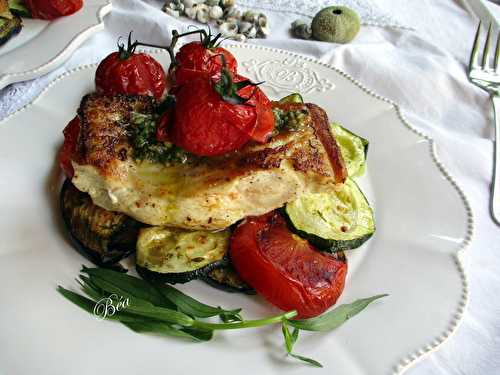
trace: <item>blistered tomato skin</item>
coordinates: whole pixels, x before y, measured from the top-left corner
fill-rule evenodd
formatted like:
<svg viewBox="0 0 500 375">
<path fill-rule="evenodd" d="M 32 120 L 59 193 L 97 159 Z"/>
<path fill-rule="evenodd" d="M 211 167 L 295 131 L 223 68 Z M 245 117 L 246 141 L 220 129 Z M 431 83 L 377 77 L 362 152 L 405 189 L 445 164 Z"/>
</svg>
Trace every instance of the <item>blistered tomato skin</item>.
<svg viewBox="0 0 500 375">
<path fill-rule="evenodd" d="M 223 59 L 225 62 L 225 66 L 232 74 L 236 74 L 237 68 L 237 62 L 234 56 L 227 50 L 221 47 L 207 48 L 200 42 L 191 42 L 181 47 L 175 57 L 177 65 L 173 71 L 173 80 L 176 86 L 181 85 L 198 72 L 206 73 L 211 77 L 216 79 L 220 77 L 221 70 L 224 64 Z"/>
<path fill-rule="evenodd" d="M 187 82 L 176 92 L 176 104 L 173 124 L 169 135 L 173 143 L 189 152 L 199 156 L 218 156 L 239 149 L 250 140 L 250 135 L 255 127 L 256 117 L 254 106 L 232 104 L 224 101 L 214 89 L 212 80 L 207 74 Z"/>
<path fill-rule="evenodd" d="M 166 78 L 165 73 L 161 65 L 152 57 L 143 53 L 134 53 L 122 60 L 119 52 L 114 52 L 106 57 L 99 65 L 97 69 L 95 78 L 96 92 L 111 95 L 117 94 L 140 95 L 147 95 L 160 99 L 166 94 Z"/>
<path fill-rule="evenodd" d="M 168 133 L 169 127 L 171 126 L 173 119 L 173 110 L 169 109 L 159 118 L 156 124 L 156 137 L 157 141 L 162 142 L 169 142 L 170 140 Z"/>
<path fill-rule="evenodd" d="M 264 143 L 268 141 L 274 131 L 275 125 L 275 118 L 272 110 L 272 106 L 271 102 L 262 90 L 257 86 L 247 86 L 239 92 L 242 97 L 249 98 L 247 105 L 255 106 L 256 114 L 256 123 L 251 135 L 252 140 L 260 143 Z M 235 82 L 239 82 L 248 79 L 238 74 L 235 78 Z"/>
<path fill-rule="evenodd" d="M 64 137 L 64 142 L 59 152 L 59 164 L 61 168 L 64 172 L 67 177 L 71 179 L 73 177 L 74 173 L 73 167 L 71 163 L 72 156 L 73 156 L 77 149 L 77 144 L 78 138 L 80 131 L 80 120 L 78 116 L 70 121 L 63 131 Z"/>
<path fill-rule="evenodd" d="M 283 217 L 278 212 L 272 212 L 262 216 L 248 218 L 236 228 L 231 239 L 230 252 L 231 260 L 241 278 L 274 305 L 285 311 L 298 310 L 298 319 L 314 317 L 324 312 L 335 303 L 343 290 L 347 271 L 347 264 L 334 258 L 330 255 L 318 251 L 305 240 L 290 232 Z"/>
<path fill-rule="evenodd" d="M 83 0 L 26 0 L 26 5 L 30 11 L 33 18 L 39 19 L 52 20 L 64 16 L 70 15 L 76 12 L 82 8 L 83 4 Z"/>
</svg>

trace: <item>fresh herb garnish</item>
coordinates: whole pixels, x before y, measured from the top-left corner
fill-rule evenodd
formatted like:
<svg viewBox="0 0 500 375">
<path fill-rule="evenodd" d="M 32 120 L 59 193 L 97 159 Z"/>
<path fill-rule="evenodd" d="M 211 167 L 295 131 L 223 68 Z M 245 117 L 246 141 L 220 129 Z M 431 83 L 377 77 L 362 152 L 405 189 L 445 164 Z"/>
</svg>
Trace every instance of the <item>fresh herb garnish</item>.
<svg viewBox="0 0 500 375">
<path fill-rule="evenodd" d="M 284 337 L 285 343 L 285 347 L 287 354 L 297 359 L 310 364 L 316 367 L 323 367 L 321 363 L 313 359 L 296 354 L 292 352 L 293 347 L 297 340 L 299 335 L 299 328 L 294 328 L 291 334 L 288 326 L 289 324 L 287 320 L 283 320 L 282 325 L 282 332 Z"/>
<path fill-rule="evenodd" d="M 103 318 L 120 322 L 137 333 L 147 333 L 184 338 L 199 341 L 209 341 L 213 336 L 214 331 L 221 330 L 252 328 L 281 323 L 287 355 L 317 367 L 323 367 L 318 361 L 293 353 L 293 347 L 297 341 L 300 330 L 319 331 L 329 331 L 335 329 L 351 317 L 357 314 L 372 302 L 387 295 L 379 295 L 359 300 L 347 305 L 342 305 L 318 317 L 299 320 L 291 320 L 298 314 L 295 310 L 274 316 L 253 320 L 246 320 L 240 315 L 241 309 L 225 309 L 221 307 L 215 307 L 202 303 L 171 286 L 151 284 L 142 279 L 109 269 L 83 267 L 78 280 L 82 290 L 89 298 L 59 286 L 57 290 L 67 299 L 89 313 L 94 314 L 99 302 L 106 298 L 111 303 L 117 303 L 117 299 L 110 298 L 118 295 L 128 300 L 124 308 L 112 305 L 112 313 L 103 315 Z M 222 322 L 218 323 L 202 320 L 218 315 Z"/>
<path fill-rule="evenodd" d="M 151 114 L 144 114 L 133 112 L 131 118 L 131 123 L 129 127 L 129 137 L 133 150 L 133 158 L 139 161 L 148 161 L 156 163 L 168 164 L 179 163 L 186 163 L 194 157 L 180 148 L 169 142 L 162 142 L 157 140 L 156 135 L 156 127 L 158 116 Z"/>
<path fill-rule="evenodd" d="M 328 312 L 316 317 L 308 319 L 290 321 L 289 324 L 294 327 L 303 330 L 324 332 L 333 330 L 341 325 L 346 321 L 360 312 L 373 301 L 388 296 L 387 294 L 383 294 L 363 299 L 360 299 L 350 304 L 341 305 Z"/>
</svg>

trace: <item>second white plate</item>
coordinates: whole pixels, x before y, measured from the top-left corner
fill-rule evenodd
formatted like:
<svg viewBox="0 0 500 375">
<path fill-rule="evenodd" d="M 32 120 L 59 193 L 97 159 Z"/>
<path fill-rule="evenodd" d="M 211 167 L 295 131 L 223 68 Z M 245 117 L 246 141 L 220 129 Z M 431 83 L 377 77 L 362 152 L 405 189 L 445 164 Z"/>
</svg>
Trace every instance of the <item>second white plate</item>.
<svg viewBox="0 0 500 375">
<path fill-rule="evenodd" d="M 23 18 L 23 27 L 20 33 L 12 38 L 4 45 L 0 47 L 0 89 L 12 83 L 19 82 L 35 78 L 47 73 L 62 65 L 81 44 L 92 35 L 104 28 L 103 17 L 111 11 L 110 0 L 85 0 L 82 8 L 75 14 L 50 21 Z"/>
</svg>

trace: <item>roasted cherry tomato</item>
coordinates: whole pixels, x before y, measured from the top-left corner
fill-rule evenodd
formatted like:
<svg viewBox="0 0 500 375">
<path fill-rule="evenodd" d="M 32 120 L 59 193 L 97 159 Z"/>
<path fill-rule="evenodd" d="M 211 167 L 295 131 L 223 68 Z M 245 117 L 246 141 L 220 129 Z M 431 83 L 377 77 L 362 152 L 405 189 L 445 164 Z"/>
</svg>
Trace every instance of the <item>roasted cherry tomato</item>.
<svg viewBox="0 0 500 375">
<path fill-rule="evenodd" d="M 30 11 L 33 18 L 41 19 L 50 20 L 60 17 L 69 15 L 74 13 L 81 9 L 83 5 L 83 0 L 26 0 L 26 5 Z"/>
<path fill-rule="evenodd" d="M 95 79 L 96 90 L 98 93 L 111 94 L 148 95 L 160 99 L 166 94 L 166 78 L 165 73 L 160 63 L 148 54 L 135 52 L 136 45 L 131 43 L 131 39 L 129 35 L 128 46 L 120 45 L 118 52 L 111 53 L 100 63 L 97 69 Z"/>
<path fill-rule="evenodd" d="M 193 42 L 186 44 L 180 48 L 175 57 L 177 64 L 173 71 L 173 80 L 175 85 L 179 86 L 197 74 L 197 72 L 206 72 L 210 77 L 219 78 L 223 65 L 232 73 L 236 75 L 237 67 L 237 62 L 234 56 L 227 50 L 221 47 L 210 47 L 210 39 L 206 43 L 200 42 Z"/>
<path fill-rule="evenodd" d="M 74 174 L 73 167 L 71 163 L 72 156 L 73 156 L 77 149 L 77 142 L 80 130 L 80 120 L 78 116 L 75 116 L 68 124 L 63 131 L 64 137 L 64 142 L 60 150 L 59 155 L 59 164 L 62 169 L 68 178 L 72 178 Z"/>
<path fill-rule="evenodd" d="M 250 217 L 236 228 L 231 238 L 230 251 L 231 260 L 241 278 L 274 305 L 285 311 L 297 310 L 298 314 L 297 318 L 309 318 L 319 315 L 333 305 L 343 291 L 347 270 L 347 264 L 343 261 L 335 259 L 332 255 L 320 252 L 305 240 L 294 234 L 289 230 L 283 217 L 275 211 L 258 217 Z"/>
<path fill-rule="evenodd" d="M 186 82 L 179 89 L 176 94 L 176 104 L 173 124 L 169 135 L 174 144 L 196 155 L 203 156 L 214 156 L 224 154 L 238 149 L 248 141 L 255 126 L 256 118 L 255 107 L 243 104 L 233 104 L 224 100 L 215 89 L 213 80 L 206 74 Z"/>
<path fill-rule="evenodd" d="M 273 132 L 275 125 L 275 118 L 272 110 L 272 106 L 271 102 L 262 90 L 256 86 L 246 86 L 240 93 L 242 96 L 250 98 L 246 104 L 255 106 L 257 117 L 255 127 L 250 135 L 253 140 L 263 143 L 267 142 Z M 247 78 L 239 75 L 235 76 L 235 82 L 247 80 Z"/>
</svg>

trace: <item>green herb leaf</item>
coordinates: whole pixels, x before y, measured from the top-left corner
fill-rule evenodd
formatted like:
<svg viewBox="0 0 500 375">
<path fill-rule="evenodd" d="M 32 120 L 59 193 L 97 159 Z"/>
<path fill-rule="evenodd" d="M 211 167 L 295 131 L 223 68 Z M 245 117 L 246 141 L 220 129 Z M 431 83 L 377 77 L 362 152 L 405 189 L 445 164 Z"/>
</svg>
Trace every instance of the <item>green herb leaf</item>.
<svg viewBox="0 0 500 375">
<path fill-rule="evenodd" d="M 193 327 L 201 329 L 212 330 L 228 330 L 232 329 L 253 328 L 269 325 L 273 324 L 280 323 L 284 320 L 294 318 L 298 313 L 295 310 L 278 315 L 261 319 L 253 320 L 246 320 L 238 322 L 224 323 L 211 323 L 200 321 L 194 321 Z"/>
<path fill-rule="evenodd" d="M 113 314 L 106 314 L 106 319 L 117 320 L 124 322 L 145 322 L 144 318 L 151 318 L 157 321 L 165 322 L 171 324 L 175 324 L 190 327 L 193 323 L 193 319 L 187 315 L 178 311 L 160 307 L 153 306 L 135 305 L 132 304 L 120 311 L 116 309 Z M 93 314 L 96 304 L 96 302 L 78 294 L 59 286 L 57 290 L 66 298 L 86 311 Z M 200 328 L 205 331 L 208 329 Z"/>
<path fill-rule="evenodd" d="M 283 319 L 282 326 L 282 332 L 284 337 L 285 343 L 285 347 L 287 354 L 297 359 L 310 364 L 316 367 L 324 367 L 319 362 L 311 358 L 300 355 L 293 353 L 293 347 L 298 338 L 299 329 L 295 328 L 291 334 L 288 328 L 288 321 Z"/>
<path fill-rule="evenodd" d="M 91 283 L 89 278 L 83 275 L 80 275 L 80 279 L 76 279 L 76 280 L 80 285 L 83 292 L 89 297 L 93 300 L 96 301 L 104 297 L 105 295 L 101 290 Z"/>
<path fill-rule="evenodd" d="M 371 297 L 357 300 L 350 304 L 345 304 L 337 307 L 331 311 L 317 317 L 299 320 L 292 320 L 288 321 L 289 325 L 301 329 L 311 331 L 319 331 L 324 332 L 332 330 L 338 327 L 352 317 L 360 312 L 372 302 L 383 297 L 387 296 L 387 294 L 382 294 Z"/>
<path fill-rule="evenodd" d="M 195 321 L 189 316 L 181 312 L 174 310 L 166 308 L 154 306 L 140 305 L 136 305 L 132 304 L 125 308 L 126 312 L 145 317 L 147 317 L 166 322 L 172 324 L 176 324 L 187 327 L 192 326 Z"/>
<path fill-rule="evenodd" d="M 183 328 L 176 328 L 164 323 L 153 321 L 143 321 L 138 320 L 130 322 L 121 322 L 126 326 L 132 330 L 138 333 L 149 333 L 161 335 L 166 336 L 171 336 L 192 339 L 199 341 L 209 341 L 213 336 L 213 331 L 199 330 Z"/>
<path fill-rule="evenodd" d="M 316 367 L 322 368 L 323 366 L 321 363 L 311 358 L 299 355 L 293 353 L 289 353 L 290 356 L 297 359 L 310 364 Z"/>
<path fill-rule="evenodd" d="M 127 292 L 128 295 L 147 301 L 156 306 L 164 307 L 166 308 L 175 309 L 175 305 L 168 300 L 153 287 L 141 279 L 125 274 L 108 269 L 98 268 L 91 268 L 83 267 L 84 268 L 80 271 L 90 276 L 90 281 L 93 282 L 98 278 L 111 284 L 122 290 Z"/>
<path fill-rule="evenodd" d="M 114 285 L 96 276 L 93 276 L 90 281 L 93 286 L 94 284 L 94 295 L 97 295 L 96 290 L 101 290 L 107 293 L 101 293 L 101 298 L 109 297 L 109 295 L 114 294 L 120 297 L 128 298 L 129 304 L 136 306 L 153 306 L 151 302 L 149 301 L 138 298 L 128 291 Z M 91 296 L 95 300 L 99 299 Z"/>
<path fill-rule="evenodd" d="M 195 317 L 206 318 L 220 315 L 229 316 L 237 316 L 241 309 L 227 310 L 217 307 L 210 306 L 200 302 L 169 285 L 158 285 L 157 287 L 158 291 L 177 307 L 182 312 Z"/>
</svg>

